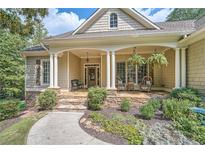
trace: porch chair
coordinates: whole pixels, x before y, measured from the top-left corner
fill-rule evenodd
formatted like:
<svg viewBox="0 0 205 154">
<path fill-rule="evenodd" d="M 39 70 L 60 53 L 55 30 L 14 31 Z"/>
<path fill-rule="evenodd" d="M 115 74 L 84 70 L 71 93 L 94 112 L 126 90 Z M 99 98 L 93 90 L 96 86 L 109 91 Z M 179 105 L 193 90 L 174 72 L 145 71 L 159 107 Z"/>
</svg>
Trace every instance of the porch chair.
<svg viewBox="0 0 205 154">
<path fill-rule="evenodd" d="M 71 79 L 71 90 L 77 90 L 83 88 L 83 85 L 81 81 L 77 79 L 73 79 L 72 81 Z"/>
<path fill-rule="evenodd" d="M 141 83 L 139 85 L 141 91 L 145 91 L 150 92 L 151 91 L 152 83 L 152 78 L 149 76 L 144 76 Z"/>
<path fill-rule="evenodd" d="M 121 79 L 122 78 L 118 77 L 116 79 L 116 83 L 117 91 L 120 91 L 125 90 L 125 85 Z"/>
</svg>

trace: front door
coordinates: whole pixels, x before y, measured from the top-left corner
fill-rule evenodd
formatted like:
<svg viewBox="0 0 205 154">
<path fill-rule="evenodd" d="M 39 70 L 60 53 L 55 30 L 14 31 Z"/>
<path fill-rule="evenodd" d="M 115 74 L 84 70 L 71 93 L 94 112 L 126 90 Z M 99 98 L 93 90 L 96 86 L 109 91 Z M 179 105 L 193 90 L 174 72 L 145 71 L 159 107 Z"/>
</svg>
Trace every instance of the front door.
<svg viewBox="0 0 205 154">
<path fill-rule="evenodd" d="M 88 67 L 88 87 L 96 86 L 96 67 Z"/>
</svg>

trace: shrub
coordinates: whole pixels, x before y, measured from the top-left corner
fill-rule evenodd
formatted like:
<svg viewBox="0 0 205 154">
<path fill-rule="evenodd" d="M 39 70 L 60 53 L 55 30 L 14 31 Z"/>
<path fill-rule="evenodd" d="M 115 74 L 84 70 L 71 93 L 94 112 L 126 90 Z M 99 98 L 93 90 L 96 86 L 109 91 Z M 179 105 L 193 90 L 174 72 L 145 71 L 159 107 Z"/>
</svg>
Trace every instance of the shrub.
<svg viewBox="0 0 205 154">
<path fill-rule="evenodd" d="M 0 121 L 11 118 L 17 115 L 19 110 L 18 106 L 18 102 L 14 100 L 6 100 L 0 103 Z"/>
<path fill-rule="evenodd" d="M 19 111 L 22 111 L 26 109 L 26 105 L 25 101 L 22 101 L 18 102 L 18 105 Z"/>
<path fill-rule="evenodd" d="M 39 95 L 37 105 L 41 111 L 42 110 L 53 109 L 53 108 L 56 104 L 57 98 L 56 99 L 57 95 L 56 92 L 53 90 L 48 89 L 46 90 L 42 93 Z"/>
<path fill-rule="evenodd" d="M 171 97 L 178 99 L 187 99 L 189 100 L 197 103 L 201 101 L 200 95 L 199 94 L 197 90 L 192 88 L 176 88 L 178 89 L 174 89 L 170 94 Z"/>
<path fill-rule="evenodd" d="M 91 87 L 93 88 L 89 88 L 88 93 L 88 109 L 95 110 L 99 110 L 101 109 L 101 105 L 102 105 L 107 95 L 107 92 L 105 88 L 95 87 Z"/>
<path fill-rule="evenodd" d="M 194 105 L 194 103 L 193 103 L 188 100 L 182 100 L 172 99 L 168 99 L 163 101 L 163 110 L 165 117 L 169 118 L 173 120 L 176 120 L 181 114 L 186 115 L 188 115 L 190 112 L 190 107 L 193 107 Z"/>
<path fill-rule="evenodd" d="M 154 117 L 155 113 L 154 106 L 153 108 L 152 104 L 148 103 L 146 104 L 142 106 L 141 106 L 139 110 L 142 116 L 146 119 L 152 119 Z"/>
<path fill-rule="evenodd" d="M 128 99 L 124 99 L 121 103 L 120 108 L 121 106 L 121 111 L 124 112 L 128 112 L 130 108 L 130 101 Z"/>
<path fill-rule="evenodd" d="M 152 99 L 148 101 L 148 104 L 151 104 L 153 107 L 155 111 L 159 109 L 160 109 L 161 105 L 161 104 L 160 100 L 156 99 Z"/>
<path fill-rule="evenodd" d="M 122 137 L 127 140 L 128 140 L 129 144 L 142 144 L 143 140 L 143 138 L 137 129 L 132 125 L 128 124 L 124 124 L 117 120 L 109 119 L 108 119 L 103 115 L 99 113 L 91 113 L 90 117 L 94 123 L 98 123 L 106 132 L 109 132 L 113 134 L 118 135 Z"/>
</svg>

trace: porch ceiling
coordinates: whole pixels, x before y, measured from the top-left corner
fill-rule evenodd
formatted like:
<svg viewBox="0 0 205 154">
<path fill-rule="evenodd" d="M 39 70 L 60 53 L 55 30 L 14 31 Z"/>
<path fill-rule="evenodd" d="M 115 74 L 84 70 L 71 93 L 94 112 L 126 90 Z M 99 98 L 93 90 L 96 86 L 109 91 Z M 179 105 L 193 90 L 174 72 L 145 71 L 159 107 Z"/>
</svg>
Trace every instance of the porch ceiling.
<svg viewBox="0 0 205 154">
<path fill-rule="evenodd" d="M 103 51 L 92 49 L 77 49 L 75 50 L 71 50 L 70 52 L 77 56 L 81 58 L 87 58 L 87 53 L 88 55 L 88 57 L 100 57 L 103 52 Z"/>
<path fill-rule="evenodd" d="M 153 53 L 155 51 L 159 52 L 163 52 L 167 50 L 168 49 L 169 49 L 168 47 L 158 46 L 140 46 L 142 47 L 138 46 L 140 47 L 136 47 L 135 52 L 136 50 L 136 53 L 142 54 Z M 132 54 L 134 49 L 132 46 L 132 48 L 128 48 L 119 50 L 115 53 L 117 54 Z"/>
</svg>

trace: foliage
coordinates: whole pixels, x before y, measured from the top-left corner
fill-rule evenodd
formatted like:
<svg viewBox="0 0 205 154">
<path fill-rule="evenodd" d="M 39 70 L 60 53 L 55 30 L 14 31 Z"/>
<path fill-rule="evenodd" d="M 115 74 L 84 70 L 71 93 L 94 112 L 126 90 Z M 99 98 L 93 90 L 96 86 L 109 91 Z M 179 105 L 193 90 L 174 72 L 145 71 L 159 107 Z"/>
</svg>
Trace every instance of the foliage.
<svg viewBox="0 0 205 154">
<path fill-rule="evenodd" d="M 108 119 L 103 115 L 99 113 L 94 112 L 90 114 L 90 117 L 94 123 L 97 123 L 101 125 L 104 130 L 113 134 L 118 135 L 122 137 L 127 140 L 128 140 L 129 144 L 142 144 L 143 138 L 140 134 L 139 132 L 133 125 L 121 123 L 120 121 L 111 119 Z"/>
<path fill-rule="evenodd" d="M 158 110 L 161 106 L 160 100 L 156 99 L 152 99 L 148 101 L 145 105 L 141 106 L 139 110 L 142 116 L 146 119 L 152 119 L 154 117 L 156 110 Z"/>
<path fill-rule="evenodd" d="M 170 124 L 166 123 L 158 123 L 158 122 L 156 123 L 150 127 L 146 127 L 148 128 L 144 131 L 144 139 L 143 144 L 148 145 L 187 145 L 200 144 L 186 137 L 179 131 Z"/>
<path fill-rule="evenodd" d="M 148 103 L 146 104 L 142 106 L 141 106 L 139 110 L 141 115 L 146 119 L 152 119 L 154 117 L 155 113 L 155 111 L 152 105 Z"/>
<path fill-rule="evenodd" d="M 124 112 L 128 112 L 130 108 L 130 101 L 128 99 L 124 99 L 121 103 L 120 108 L 121 106 L 121 111 Z"/>
<path fill-rule="evenodd" d="M 14 117 L 17 115 L 19 110 L 18 105 L 18 101 L 12 100 L 4 100 L 6 101 L 2 101 L 0 104 L 0 121 Z"/>
<path fill-rule="evenodd" d="M 57 95 L 55 91 L 53 90 L 47 89 L 38 96 L 38 100 L 37 105 L 41 111 L 42 110 L 53 109 L 54 105 L 55 106 L 57 102 Z"/>
<path fill-rule="evenodd" d="M 42 43 L 42 40 L 48 36 L 48 32 L 47 30 L 42 23 L 36 22 L 35 21 L 34 28 L 34 32 L 32 36 L 31 37 L 31 46 L 36 45 Z"/>
<path fill-rule="evenodd" d="M 128 63 L 130 63 L 132 65 L 136 65 L 140 66 L 146 63 L 146 62 L 145 58 L 136 53 L 134 54 L 130 57 L 128 59 Z"/>
<path fill-rule="evenodd" d="M 200 96 L 197 90 L 193 88 L 179 88 L 172 90 L 172 92 L 170 94 L 171 97 L 179 99 L 187 99 L 194 102 L 200 102 L 201 100 Z"/>
<path fill-rule="evenodd" d="M 176 120 L 181 114 L 188 115 L 190 112 L 190 107 L 192 107 L 196 105 L 188 100 L 182 100 L 172 99 L 168 99 L 163 101 L 163 109 L 164 115 L 168 118 L 173 119 L 171 120 Z"/>
<path fill-rule="evenodd" d="M 200 120 L 198 119 L 196 114 L 192 113 L 191 113 L 188 115 L 182 114 L 178 116 L 181 116 L 177 118 L 174 122 L 174 126 L 178 129 L 183 132 L 184 135 L 197 141 L 201 144 L 205 144 L 205 127 L 202 125 L 201 124 Z"/>
<path fill-rule="evenodd" d="M 154 53 L 147 59 L 147 63 L 151 64 L 155 64 L 160 66 L 161 65 L 168 65 L 168 63 L 167 59 L 163 53 Z"/>
<path fill-rule="evenodd" d="M 203 8 L 185 8 L 187 9 L 183 8 L 175 8 L 167 17 L 167 21 L 179 21 L 183 20 L 198 19 L 205 15 L 205 9 Z"/>
<path fill-rule="evenodd" d="M 101 109 L 101 105 L 102 105 L 107 95 L 107 92 L 105 88 L 96 87 L 92 87 L 88 89 L 88 109 L 95 110 L 99 110 Z"/>
<path fill-rule="evenodd" d="M 7 32 L 0 30 L 0 79 L 0 99 L 5 98 L 22 98 L 24 94 L 24 90 L 23 92 L 24 86 L 24 61 L 20 53 L 20 51 L 25 45 L 25 43 L 20 36 L 11 34 Z"/>
<path fill-rule="evenodd" d="M 31 36 L 34 32 L 35 23 L 37 22 L 40 23 L 45 16 L 48 15 L 48 9 L 46 8 L 9 8 L 3 9 L 4 8 L 0 9 L 0 29 L 6 30 L 13 34 L 18 34 L 22 36 L 27 36 L 25 37 Z"/>
<path fill-rule="evenodd" d="M 18 103 L 18 107 L 19 111 L 22 111 L 26 109 L 26 102 L 24 101 L 19 101 Z"/>
<path fill-rule="evenodd" d="M 12 125 L 6 129 L 1 132 L 0 133 L 0 145 L 19 145 L 26 144 L 28 134 L 30 129 L 33 125 L 36 122 L 46 114 L 41 112 L 34 115 L 30 116 L 26 118 L 21 119 L 20 121 Z"/>
</svg>

